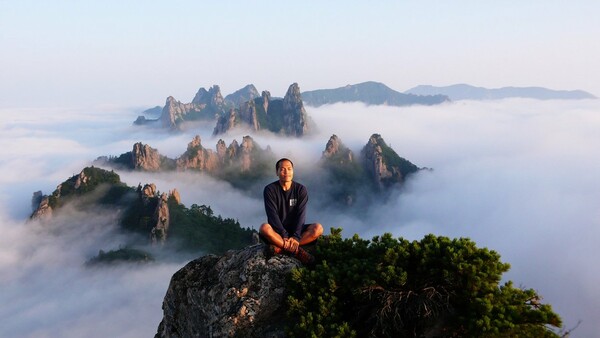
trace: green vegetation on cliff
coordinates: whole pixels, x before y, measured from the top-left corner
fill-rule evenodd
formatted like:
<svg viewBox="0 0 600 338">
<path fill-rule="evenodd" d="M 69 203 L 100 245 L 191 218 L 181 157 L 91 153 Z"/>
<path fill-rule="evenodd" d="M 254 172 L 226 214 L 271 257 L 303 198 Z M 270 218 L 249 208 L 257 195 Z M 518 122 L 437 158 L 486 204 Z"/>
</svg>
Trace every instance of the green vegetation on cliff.
<svg viewBox="0 0 600 338">
<path fill-rule="evenodd" d="M 151 196 L 145 195 L 141 184 L 136 188 L 130 187 L 120 181 L 119 174 L 96 167 L 85 167 L 80 174 L 75 175 L 59 185 L 50 198 L 53 208 L 58 212 L 67 203 L 76 202 L 75 207 L 79 209 L 95 212 L 102 212 L 102 207 L 108 207 L 111 212 L 119 212 L 119 224 L 122 230 L 142 235 L 139 242 L 128 243 L 134 245 L 146 245 L 150 240 L 151 231 L 158 221 L 156 212 L 161 193 L 157 191 Z M 239 249 L 251 243 L 253 230 L 241 227 L 238 221 L 214 214 L 210 206 L 193 204 L 190 209 L 178 202 L 171 194 L 168 199 L 169 218 L 168 240 L 165 245 L 176 250 L 197 253 L 222 253 L 231 249 Z M 90 262 L 137 261 L 150 256 L 142 251 L 129 247 L 101 253 Z"/>
<path fill-rule="evenodd" d="M 128 247 L 124 247 L 116 250 L 111 250 L 107 252 L 100 250 L 97 256 L 94 257 L 86 262 L 86 265 L 91 266 L 101 264 L 111 264 L 121 262 L 128 262 L 145 263 L 155 261 L 151 254 L 141 250 Z"/>
<path fill-rule="evenodd" d="M 60 184 L 52 194 L 49 199 L 49 203 L 52 208 L 57 208 L 61 206 L 66 202 L 87 194 L 92 191 L 101 186 L 107 186 L 111 188 L 105 194 L 101 202 L 106 203 L 111 203 L 113 199 L 119 199 L 119 192 L 123 189 L 125 185 L 121 183 L 119 175 L 111 171 L 106 170 L 91 166 L 83 169 L 79 175 L 75 175 Z"/>
<path fill-rule="evenodd" d="M 395 239 L 389 234 L 366 241 L 356 236 L 342 240 L 341 229 L 332 229 L 332 234 L 319 240 L 315 255 L 318 262 L 314 268 L 301 268 L 293 271 L 289 282 L 290 288 L 288 318 L 292 318 L 288 332 L 290 337 L 421 337 L 425 336 L 446 337 L 558 337 L 548 326 L 561 327 L 561 319 L 552 310 L 550 305 L 540 304 L 540 298 L 535 290 L 515 288 L 511 282 L 500 285 L 501 275 L 509 269 L 509 264 L 502 263 L 497 252 L 479 248 L 469 239 L 452 239 L 428 235 L 421 240 L 411 242 L 401 238 Z"/>
<path fill-rule="evenodd" d="M 172 197 L 169 201 L 169 206 L 172 225 L 171 224 L 170 235 L 180 250 L 196 252 L 199 251 L 217 254 L 221 254 L 228 250 L 235 249 L 239 249 L 251 244 L 253 230 L 241 227 L 239 222 L 230 218 L 223 218 L 219 215 L 215 216 L 210 206 L 193 204 L 189 209 L 182 205 L 177 203 Z"/>
</svg>

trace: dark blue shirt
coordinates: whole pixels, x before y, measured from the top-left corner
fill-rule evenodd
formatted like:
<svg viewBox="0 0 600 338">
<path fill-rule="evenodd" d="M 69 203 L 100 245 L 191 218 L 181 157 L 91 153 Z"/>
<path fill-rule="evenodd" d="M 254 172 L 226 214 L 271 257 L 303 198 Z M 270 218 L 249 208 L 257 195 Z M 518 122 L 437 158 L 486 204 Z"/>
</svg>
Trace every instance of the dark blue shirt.
<svg viewBox="0 0 600 338">
<path fill-rule="evenodd" d="M 305 221 L 306 211 L 306 207 L 308 199 L 307 189 L 302 184 L 292 181 L 292 185 L 288 191 L 284 191 L 279 182 L 275 181 L 264 188 L 264 200 L 268 223 L 272 226 L 274 230 L 284 238 L 295 237 L 298 241 L 301 237 L 302 229 Z"/>
</svg>

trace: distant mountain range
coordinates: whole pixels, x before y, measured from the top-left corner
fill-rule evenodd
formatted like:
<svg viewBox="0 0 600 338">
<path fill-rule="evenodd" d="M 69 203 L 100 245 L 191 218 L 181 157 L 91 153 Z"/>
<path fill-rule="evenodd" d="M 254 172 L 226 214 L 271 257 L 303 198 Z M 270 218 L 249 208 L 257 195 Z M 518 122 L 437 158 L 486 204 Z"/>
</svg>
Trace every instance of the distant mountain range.
<svg viewBox="0 0 600 338">
<path fill-rule="evenodd" d="M 213 135 L 224 134 L 233 129 L 239 128 L 251 131 L 267 130 L 280 135 L 300 137 L 309 132 L 311 121 L 304 108 L 298 84 L 294 83 L 289 88 L 284 98 L 271 97 L 270 92 L 266 91 L 259 94 L 255 87 L 251 84 L 223 98 L 219 86 L 215 85 L 208 89 L 200 88 L 191 102 L 183 103 L 170 96 L 166 100 L 164 108 L 159 106 L 146 110 L 133 122 L 137 125 L 156 125 L 173 130 L 181 130 L 186 121 L 209 121 L 216 122 Z M 144 115 L 154 116 L 161 115 L 157 118 L 149 118 Z"/>
<path fill-rule="evenodd" d="M 304 105 L 317 107 L 328 104 L 355 102 L 361 102 L 367 105 L 406 106 L 413 105 L 434 105 L 457 100 L 487 100 L 517 97 L 545 100 L 552 99 L 596 99 L 594 95 L 581 90 L 555 90 L 539 87 L 507 87 L 491 89 L 463 84 L 440 87 L 421 85 L 402 93 L 394 90 L 379 82 L 370 81 L 332 89 L 322 89 L 301 92 L 297 83 L 291 84 L 284 98 L 273 98 L 268 90 L 261 93 L 251 84 L 233 93 L 223 97 L 217 84 L 208 89 L 200 88 L 191 103 L 183 103 L 170 96 L 166 100 L 165 106 L 151 108 L 143 112 L 134 123 L 138 125 L 150 124 L 157 125 L 174 130 L 181 130 L 185 122 L 198 120 L 215 122 L 214 135 L 225 134 L 234 129 L 242 129 L 248 131 L 267 130 L 279 135 L 300 137 L 308 133 L 316 127 L 305 110 Z"/>
<path fill-rule="evenodd" d="M 387 105 L 392 106 L 425 105 L 433 105 L 442 103 L 449 100 L 448 96 L 437 94 L 424 94 L 402 93 L 394 90 L 381 83 L 371 81 L 348 86 L 332 89 L 324 89 L 302 92 L 302 99 L 305 104 L 315 107 L 327 104 L 331 104 L 343 102 L 362 102 L 368 105 Z"/>
<path fill-rule="evenodd" d="M 542 100 L 557 99 L 595 99 L 595 96 L 587 92 L 580 90 L 555 90 L 539 87 L 505 87 L 494 89 L 473 86 L 466 84 L 456 84 L 454 85 L 439 87 L 428 85 L 421 85 L 405 91 L 405 94 L 424 95 L 445 95 L 451 100 L 488 100 L 510 98 L 529 98 Z"/>
</svg>

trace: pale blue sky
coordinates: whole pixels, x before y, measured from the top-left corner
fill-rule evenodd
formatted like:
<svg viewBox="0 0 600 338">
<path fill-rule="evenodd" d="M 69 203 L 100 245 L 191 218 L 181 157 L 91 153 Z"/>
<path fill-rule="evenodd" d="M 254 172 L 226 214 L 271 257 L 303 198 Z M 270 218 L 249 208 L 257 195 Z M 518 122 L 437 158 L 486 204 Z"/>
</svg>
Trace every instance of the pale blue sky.
<svg viewBox="0 0 600 338">
<path fill-rule="evenodd" d="M 260 90 L 270 90 L 273 95 L 283 95 L 290 83 L 298 82 L 302 90 L 337 87 L 370 80 L 382 82 L 396 90 L 403 91 L 420 84 L 444 85 L 464 83 L 492 88 L 506 86 L 542 86 L 555 89 L 583 89 L 600 97 L 600 22 L 595 14 L 600 13 L 600 2 L 590 1 L 322 1 L 285 3 L 280 1 L 209 1 L 0 1 L 0 107 L 126 105 L 159 105 L 169 95 L 188 103 L 199 88 L 219 84 L 225 96 L 251 82 Z"/>
</svg>

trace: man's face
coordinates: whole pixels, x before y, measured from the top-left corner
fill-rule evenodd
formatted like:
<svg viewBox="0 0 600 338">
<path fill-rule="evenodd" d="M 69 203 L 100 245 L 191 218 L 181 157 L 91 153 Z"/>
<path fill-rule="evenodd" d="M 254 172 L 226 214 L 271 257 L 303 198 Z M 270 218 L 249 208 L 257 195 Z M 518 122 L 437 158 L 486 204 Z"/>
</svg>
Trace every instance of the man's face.
<svg viewBox="0 0 600 338">
<path fill-rule="evenodd" d="M 281 162 L 279 166 L 278 173 L 279 181 L 282 183 L 291 182 L 293 178 L 293 167 L 290 161 L 285 160 Z"/>
</svg>

